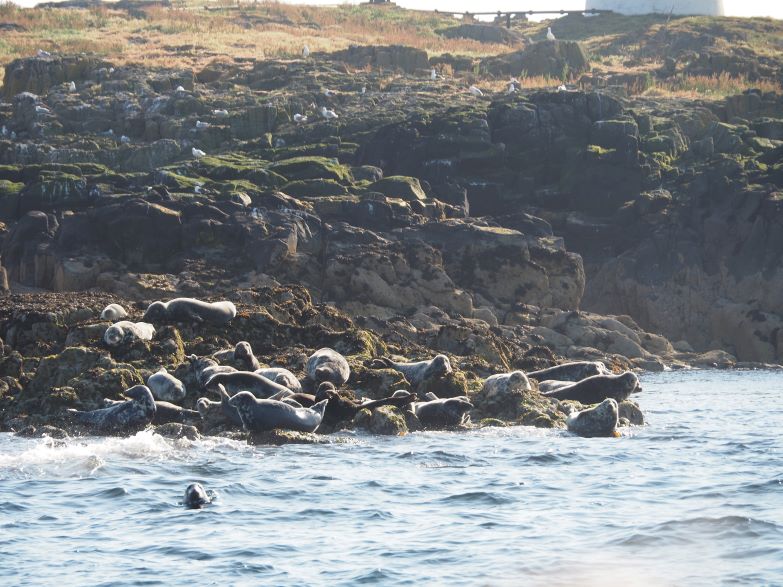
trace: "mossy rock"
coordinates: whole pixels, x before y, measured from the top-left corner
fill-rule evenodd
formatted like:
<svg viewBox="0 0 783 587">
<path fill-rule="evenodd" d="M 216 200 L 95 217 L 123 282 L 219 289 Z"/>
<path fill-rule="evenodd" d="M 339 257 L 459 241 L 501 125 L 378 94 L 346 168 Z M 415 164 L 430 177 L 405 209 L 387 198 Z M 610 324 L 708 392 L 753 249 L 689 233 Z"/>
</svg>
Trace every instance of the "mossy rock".
<svg viewBox="0 0 783 587">
<path fill-rule="evenodd" d="M 408 389 L 409 385 L 405 378 L 400 372 L 393 369 L 370 369 L 361 364 L 362 358 L 349 357 L 349 362 L 351 369 L 351 376 L 349 381 L 349 385 L 363 396 L 372 399 L 381 399 L 387 397 L 397 390 L 404 389 Z"/>
<path fill-rule="evenodd" d="M 97 366 L 110 367 L 114 364 L 109 356 L 102 352 L 82 347 L 68 347 L 58 354 L 45 357 L 41 360 L 35 375 L 28 387 L 23 391 L 23 395 L 45 392 L 52 388 L 66 386 L 73 379 Z"/>
<path fill-rule="evenodd" d="M 136 369 L 128 365 L 105 370 L 99 368 L 91 370 L 77 380 L 72 380 L 72 385 L 78 396 L 78 404 L 73 406 L 82 409 L 95 409 L 103 407 L 102 400 L 106 398 L 113 399 L 121 399 L 121 394 L 132 386 L 144 384 L 144 380 Z"/>
<path fill-rule="evenodd" d="M 285 177 L 289 180 L 324 179 L 330 179 L 349 184 L 352 180 L 349 168 L 333 159 L 315 156 L 304 156 L 296 157 L 275 162 L 270 165 L 271 170 Z"/>
<path fill-rule="evenodd" d="M 368 187 L 371 191 L 378 192 L 390 197 L 399 198 L 408 201 L 422 201 L 426 200 L 426 196 L 418 178 L 403 176 L 390 176 L 373 183 Z"/>
<path fill-rule="evenodd" d="M 315 179 L 311 180 L 298 180 L 287 183 L 282 187 L 282 191 L 287 195 L 298 198 L 303 197 L 310 197 L 315 198 L 340 196 L 347 195 L 348 191 L 346 187 L 334 180 L 330 179 Z"/>
<path fill-rule="evenodd" d="M 477 424 L 479 428 L 492 427 L 507 427 L 508 425 L 507 423 L 499 419 L 493 418 L 483 418 Z"/>
<path fill-rule="evenodd" d="M 399 409 L 393 406 L 382 406 L 373 410 L 362 409 L 358 412 L 353 421 L 353 425 L 358 428 L 366 430 L 372 434 L 398 436 L 406 434 L 408 429 L 404 415 Z"/>
<path fill-rule="evenodd" d="M 226 154 L 218 156 L 205 156 L 192 163 L 192 167 L 197 174 L 217 181 L 234 180 L 246 180 L 255 185 L 271 188 L 280 186 L 285 182 L 285 178 L 269 169 L 269 162 L 264 160 L 252 158 L 237 154 Z"/>
<path fill-rule="evenodd" d="M 442 377 L 431 378 L 421 382 L 415 390 L 421 399 L 428 393 L 433 393 L 439 398 L 448 398 L 468 395 L 469 385 L 467 377 L 463 372 L 455 370 Z"/>
<path fill-rule="evenodd" d="M 0 198 L 8 196 L 15 195 L 19 194 L 25 186 L 24 187 L 24 183 L 15 182 L 5 179 L 0 179 Z"/>
</svg>

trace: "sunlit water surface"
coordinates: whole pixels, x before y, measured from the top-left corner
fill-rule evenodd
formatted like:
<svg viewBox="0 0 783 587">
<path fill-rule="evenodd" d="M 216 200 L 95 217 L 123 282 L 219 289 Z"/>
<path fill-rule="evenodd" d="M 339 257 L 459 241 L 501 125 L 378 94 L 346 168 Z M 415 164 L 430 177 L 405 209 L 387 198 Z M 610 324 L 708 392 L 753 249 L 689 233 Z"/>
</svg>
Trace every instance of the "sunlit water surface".
<svg viewBox="0 0 783 587">
<path fill-rule="evenodd" d="M 316 446 L 252 447 L 228 440 L 172 441 L 145 432 L 127 439 L 82 439 L 61 445 L 0 434 L 0 585 L 241 585 L 245 584 L 298 585 L 603 585 L 783 585 L 783 421 L 781 372 L 702 372 L 643 374 L 644 392 L 637 397 L 649 421 L 616 439 L 582 439 L 563 432 L 520 427 L 461 433 L 417 433 L 402 437 L 348 436 L 348 443 Z M 202 510 L 185 510 L 179 503 L 185 486 L 197 480 L 220 495 L 216 503 Z"/>
</svg>

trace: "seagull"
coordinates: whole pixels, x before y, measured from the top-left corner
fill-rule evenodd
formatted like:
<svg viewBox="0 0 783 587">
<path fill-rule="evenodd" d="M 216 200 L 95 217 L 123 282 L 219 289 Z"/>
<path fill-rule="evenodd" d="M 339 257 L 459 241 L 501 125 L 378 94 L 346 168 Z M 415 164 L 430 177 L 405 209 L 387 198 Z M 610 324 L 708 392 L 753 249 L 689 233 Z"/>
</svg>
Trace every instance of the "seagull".
<svg viewBox="0 0 783 587">
<path fill-rule="evenodd" d="M 473 85 L 469 87 L 469 92 L 474 96 L 478 97 L 483 96 L 483 92 L 477 87 Z"/>
<path fill-rule="evenodd" d="M 302 55 L 304 59 L 307 59 L 308 58 L 310 54 L 310 50 L 307 44 L 306 43 L 303 47 L 302 51 Z"/>
<path fill-rule="evenodd" d="M 184 92 L 185 90 L 183 86 L 179 85 L 175 90 L 175 92 L 179 93 L 180 92 Z"/>
<path fill-rule="evenodd" d="M 560 92 L 568 91 L 566 85 L 561 85 L 556 89 Z"/>
<path fill-rule="evenodd" d="M 334 112 L 334 110 L 327 109 L 326 107 L 321 107 L 320 113 L 323 118 L 328 119 L 336 119 L 340 117 Z"/>
<path fill-rule="evenodd" d="M 115 68 L 114 67 L 110 67 L 108 71 L 109 75 L 113 74 L 115 72 Z"/>
<path fill-rule="evenodd" d="M 196 194 L 200 194 L 202 193 L 201 188 L 202 184 L 198 183 L 194 186 L 194 193 Z"/>
<path fill-rule="evenodd" d="M 366 92 L 366 86 L 362 86 L 361 91 L 360 89 L 360 94 L 364 95 Z"/>
<path fill-rule="evenodd" d="M 507 93 L 510 94 L 517 92 L 517 90 L 516 86 L 513 82 L 509 82 L 507 90 Z"/>
<path fill-rule="evenodd" d="M 552 34 L 551 27 L 548 27 L 546 36 L 548 40 L 553 41 L 557 39 L 553 33 Z"/>
<path fill-rule="evenodd" d="M 76 86 L 75 82 L 71 81 L 68 85 L 68 90 L 71 92 L 75 92 L 76 90 Z"/>
<path fill-rule="evenodd" d="M 129 144 L 130 142 L 130 138 L 125 135 L 121 135 L 120 140 L 121 143 L 124 144 Z"/>
<path fill-rule="evenodd" d="M 51 111 L 47 108 L 43 106 L 35 106 L 35 110 L 36 114 L 49 114 Z"/>
<path fill-rule="evenodd" d="M 8 136 L 9 132 L 6 126 L 4 124 L 0 130 L 0 136 Z"/>
<path fill-rule="evenodd" d="M 194 147 L 193 147 L 191 151 L 193 157 L 198 158 L 204 157 L 206 154 L 205 152 Z"/>
<path fill-rule="evenodd" d="M 227 110 L 223 109 L 216 109 L 212 111 L 212 115 L 219 117 L 228 117 L 229 114 Z"/>
<path fill-rule="evenodd" d="M 38 58 L 42 58 L 51 57 L 51 53 L 47 51 L 40 49 L 38 49 L 36 54 Z"/>
<path fill-rule="evenodd" d="M 197 129 L 202 129 L 209 128 L 210 124 L 208 122 L 204 122 L 197 120 L 195 125 Z"/>
<path fill-rule="evenodd" d="M 308 121 L 308 117 L 299 113 L 295 113 L 293 117 L 293 120 L 298 124 L 303 124 L 307 122 Z"/>
<path fill-rule="evenodd" d="M 437 72 L 435 68 L 433 68 L 431 69 L 430 78 L 432 81 L 436 80 L 438 76 Z"/>
<path fill-rule="evenodd" d="M 324 89 L 323 91 L 323 95 L 326 97 L 333 97 L 335 94 L 335 92 L 329 89 Z"/>
<path fill-rule="evenodd" d="M 277 148 L 281 148 L 286 146 L 286 143 L 284 139 L 277 137 L 274 142 L 274 147 Z"/>
</svg>

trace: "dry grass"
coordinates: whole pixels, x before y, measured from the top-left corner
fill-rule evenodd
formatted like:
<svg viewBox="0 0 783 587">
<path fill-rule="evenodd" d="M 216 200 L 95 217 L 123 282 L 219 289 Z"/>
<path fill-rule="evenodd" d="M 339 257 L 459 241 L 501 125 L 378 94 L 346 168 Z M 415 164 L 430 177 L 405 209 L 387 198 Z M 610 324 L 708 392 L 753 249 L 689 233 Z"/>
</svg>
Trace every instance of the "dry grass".
<svg viewBox="0 0 783 587">
<path fill-rule="evenodd" d="M 730 95 L 738 94 L 749 88 L 756 88 L 764 92 L 783 92 L 783 86 L 779 83 L 764 80 L 752 82 L 742 77 L 733 77 L 725 73 L 717 76 L 683 76 L 676 79 L 656 82 L 655 86 L 645 91 L 643 95 L 650 97 L 668 97 L 712 99 L 722 99 Z"/>
</svg>

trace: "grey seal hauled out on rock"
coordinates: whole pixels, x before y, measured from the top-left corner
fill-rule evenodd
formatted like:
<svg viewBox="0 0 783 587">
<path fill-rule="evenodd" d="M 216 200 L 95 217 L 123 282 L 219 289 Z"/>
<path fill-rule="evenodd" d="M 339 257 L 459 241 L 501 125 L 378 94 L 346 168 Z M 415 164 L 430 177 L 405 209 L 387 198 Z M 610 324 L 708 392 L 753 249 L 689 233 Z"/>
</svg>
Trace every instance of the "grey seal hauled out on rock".
<svg viewBox="0 0 783 587">
<path fill-rule="evenodd" d="M 156 411 L 151 424 L 160 425 L 171 423 L 193 425 L 198 425 L 202 419 L 198 411 L 187 409 L 172 403 L 165 401 L 156 401 L 155 402 Z M 104 399 L 104 406 L 111 406 L 124 403 L 122 400 L 112 400 L 108 398 Z"/>
<path fill-rule="evenodd" d="M 346 383 L 350 376 L 350 368 L 346 359 L 338 352 L 330 348 L 321 348 L 312 354 L 308 359 L 305 370 L 308 378 L 317 383 L 328 381 L 338 387 Z"/>
<path fill-rule="evenodd" d="M 102 312 L 100 316 L 101 320 L 117 321 L 127 317 L 128 315 L 127 311 L 120 305 L 115 303 L 111 303 Z"/>
<path fill-rule="evenodd" d="M 292 393 L 289 389 L 254 372 L 240 371 L 233 372 L 218 373 L 209 378 L 204 387 L 209 390 L 215 389 L 218 384 L 225 386 L 228 393 L 233 395 L 241 391 L 250 391 L 255 396 L 259 398 L 268 398 L 273 395 L 284 392 Z"/>
<path fill-rule="evenodd" d="M 245 429 L 251 432 L 260 432 L 278 429 L 306 432 L 314 432 L 321 423 L 325 409 L 329 400 L 324 400 L 317 403 L 311 408 L 297 408 L 280 401 L 264 399 L 258 400 L 249 392 L 244 391 L 235 395 L 229 400 L 229 404 L 237 409 Z"/>
<path fill-rule="evenodd" d="M 603 362 L 597 361 L 580 361 L 566 363 L 540 370 L 530 372 L 526 375 L 539 381 L 550 380 L 570 381 L 575 382 L 596 375 L 607 375 L 612 373 L 606 367 Z"/>
<path fill-rule="evenodd" d="M 285 387 L 296 393 L 302 392 L 302 387 L 301 383 L 293 373 L 285 368 L 275 367 L 269 367 L 256 369 L 255 373 L 275 382 L 276 383 Z"/>
<path fill-rule="evenodd" d="M 234 358 L 245 363 L 247 370 L 255 371 L 261 368 L 261 365 L 253 353 L 250 343 L 246 341 L 240 341 L 235 345 L 234 352 Z"/>
<path fill-rule="evenodd" d="M 199 386 L 204 387 L 207 381 L 214 375 L 218 373 L 223 373 L 236 372 L 237 370 L 231 366 L 218 364 L 214 359 L 203 357 L 199 357 L 195 355 L 191 355 L 187 358 L 190 362 L 191 369 Z"/>
<path fill-rule="evenodd" d="M 192 298 L 177 298 L 167 302 L 157 301 L 150 304 L 145 313 L 143 319 L 153 321 L 185 321 L 206 322 L 217 325 L 224 325 L 230 322 L 236 315 L 236 307 L 231 301 L 207 302 Z"/>
<path fill-rule="evenodd" d="M 625 400 L 634 392 L 640 389 L 638 377 L 632 372 L 628 371 L 618 375 L 596 375 L 550 392 L 542 393 L 543 396 L 561 400 L 570 400 L 577 401 L 585 405 L 596 404 L 607 398 L 611 398 L 618 402 Z"/>
<path fill-rule="evenodd" d="M 186 396 L 186 389 L 184 383 L 169 373 L 163 368 L 148 377 L 147 384 L 156 400 L 171 402 L 181 401 Z"/>
<path fill-rule="evenodd" d="M 372 368 L 387 367 L 396 370 L 402 373 L 410 384 L 415 387 L 421 383 L 431 378 L 442 377 L 452 372 L 452 368 L 448 357 L 440 353 L 430 360 L 408 363 L 396 362 L 388 358 L 375 359 L 371 364 Z"/>
<path fill-rule="evenodd" d="M 216 498 L 214 492 L 208 491 L 199 483 L 192 483 L 186 488 L 183 503 L 188 509 L 199 509 L 206 505 L 211 503 Z"/>
<path fill-rule="evenodd" d="M 613 398 L 607 398 L 596 406 L 585 410 L 573 413 L 567 417 L 566 422 L 568 430 L 580 436 L 589 437 L 608 437 L 617 435 L 616 428 L 618 424 L 618 404 Z"/>
<path fill-rule="evenodd" d="M 148 387 L 141 385 L 136 385 L 125 391 L 124 395 L 130 399 L 103 408 L 91 411 L 81 411 L 70 409 L 66 412 L 74 421 L 87 427 L 93 431 L 108 433 L 126 433 L 142 429 L 152 422 L 156 413 L 156 407 L 154 399 Z"/>
<path fill-rule="evenodd" d="M 152 339 L 155 333 L 155 329 L 153 325 L 145 322 L 134 323 L 129 321 L 120 321 L 108 327 L 104 334 L 103 340 L 109 346 L 115 347 L 123 344 L 132 342 L 137 340 L 148 341 Z"/>
<path fill-rule="evenodd" d="M 514 393 L 519 393 L 531 390 L 532 386 L 528 378 L 524 372 L 518 370 L 508 373 L 494 374 L 483 381 L 482 392 L 485 396 L 487 400 L 496 397 L 505 397 L 509 394 Z"/>
<path fill-rule="evenodd" d="M 425 428 L 432 429 L 436 429 L 459 426 L 465 423 L 467 414 L 473 407 L 467 397 L 461 396 L 456 397 L 439 399 L 435 398 L 425 402 L 418 402 L 411 404 L 414 413 Z M 433 394 L 427 394 L 427 398 L 434 398 Z"/>
</svg>

